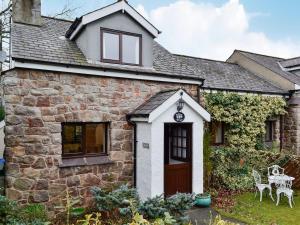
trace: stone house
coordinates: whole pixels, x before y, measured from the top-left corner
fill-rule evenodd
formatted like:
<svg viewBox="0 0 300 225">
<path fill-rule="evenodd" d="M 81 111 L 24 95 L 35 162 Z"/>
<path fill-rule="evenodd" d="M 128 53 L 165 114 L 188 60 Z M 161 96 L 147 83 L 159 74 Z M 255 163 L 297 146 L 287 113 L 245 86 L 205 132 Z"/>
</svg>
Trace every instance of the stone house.
<svg viewBox="0 0 300 225">
<path fill-rule="evenodd" d="M 74 21 L 70 21 L 41 16 L 41 0 L 35 0 L 28 4 L 21 0 L 15 0 L 11 35 L 11 68 L 2 73 L 3 95 L 6 111 L 5 148 L 6 166 L 6 196 L 24 204 L 29 202 L 43 203 L 53 212 L 54 206 L 60 204 L 67 188 L 72 195 L 81 197 L 86 205 L 89 201 L 91 186 L 110 186 L 126 183 L 134 184 L 143 199 L 164 193 L 172 194 L 177 191 L 203 193 L 203 171 L 202 152 L 203 124 L 210 121 L 210 115 L 199 104 L 202 91 L 228 91 L 278 96 L 290 99 L 289 116 L 273 123 L 268 123 L 271 141 L 278 139 L 286 146 L 295 152 L 299 151 L 299 101 L 297 97 L 298 79 L 296 60 L 288 60 L 237 51 L 225 62 L 173 54 L 155 41 L 160 32 L 156 27 L 144 18 L 126 1 L 119 1 L 84 15 Z M 222 125 L 216 124 L 215 144 L 222 143 Z M 253 60 L 256 56 L 264 59 Z"/>
</svg>

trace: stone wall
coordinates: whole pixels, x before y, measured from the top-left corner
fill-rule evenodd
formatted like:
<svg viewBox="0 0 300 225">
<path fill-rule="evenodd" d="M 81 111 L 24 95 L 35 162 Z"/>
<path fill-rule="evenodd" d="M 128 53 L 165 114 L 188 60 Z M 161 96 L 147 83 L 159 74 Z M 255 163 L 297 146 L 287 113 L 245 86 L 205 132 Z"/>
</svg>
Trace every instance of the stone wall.
<svg viewBox="0 0 300 225">
<path fill-rule="evenodd" d="M 187 85 L 181 86 L 177 84 L 100 77 L 26 70 L 12 70 L 3 75 L 5 105 L 6 109 L 6 157 L 7 161 L 6 174 L 7 196 L 23 204 L 28 203 L 45 203 L 50 211 L 54 211 L 54 206 L 61 204 L 65 196 L 67 187 L 73 196 L 80 196 L 86 205 L 90 199 L 90 187 L 99 186 L 117 185 L 124 182 L 132 184 L 133 176 L 133 128 L 126 120 L 126 114 L 141 104 L 147 99 L 161 90 L 173 89 L 183 87 L 193 96 L 197 97 L 197 85 Z M 108 165 L 80 166 L 60 169 L 62 148 L 61 141 L 61 122 L 100 122 L 102 121 L 110 121 L 109 142 L 109 156 L 113 163 Z"/>
<path fill-rule="evenodd" d="M 288 152 L 296 155 L 300 155 L 300 93 L 296 91 L 288 102 L 287 114 L 284 117 L 284 129 L 283 142 L 283 146 L 284 150 Z"/>
</svg>

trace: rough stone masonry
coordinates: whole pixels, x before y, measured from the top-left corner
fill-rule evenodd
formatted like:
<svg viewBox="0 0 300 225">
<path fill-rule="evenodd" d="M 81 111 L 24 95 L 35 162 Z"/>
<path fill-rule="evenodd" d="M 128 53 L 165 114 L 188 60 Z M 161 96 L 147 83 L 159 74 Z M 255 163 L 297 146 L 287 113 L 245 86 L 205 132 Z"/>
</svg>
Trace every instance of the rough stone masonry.
<svg viewBox="0 0 300 225">
<path fill-rule="evenodd" d="M 183 85 L 168 83 L 109 78 L 68 74 L 29 70 L 16 70 L 7 71 L 3 76 L 4 96 L 6 112 L 6 157 L 7 161 L 6 170 L 6 193 L 8 197 L 23 204 L 30 203 L 44 203 L 50 211 L 54 212 L 54 206 L 63 204 L 67 188 L 72 196 L 80 197 L 85 205 L 90 202 L 90 187 L 95 186 L 105 187 L 122 183 L 133 183 L 133 128 L 126 120 L 126 115 L 153 95 L 162 90 L 185 88 L 192 96 L 197 97 L 197 85 Z M 110 121 L 109 138 L 109 157 L 113 163 L 104 165 L 80 166 L 61 168 L 62 141 L 61 134 L 61 122 L 101 122 Z"/>
</svg>

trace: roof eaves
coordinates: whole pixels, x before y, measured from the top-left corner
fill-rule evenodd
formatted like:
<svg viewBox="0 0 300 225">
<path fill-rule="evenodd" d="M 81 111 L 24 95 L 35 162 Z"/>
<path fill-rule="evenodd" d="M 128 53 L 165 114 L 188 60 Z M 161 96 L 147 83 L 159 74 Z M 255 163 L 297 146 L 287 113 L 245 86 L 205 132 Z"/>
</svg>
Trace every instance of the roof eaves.
<svg viewBox="0 0 300 225">
<path fill-rule="evenodd" d="M 24 58 L 16 57 L 12 56 L 12 60 L 19 61 L 23 63 L 30 62 L 43 64 L 50 65 L 57 65 L 69 67 L 72 66 L 76 68 L 83 68 L 100 69 L 104 71 L 116 71 L 125 73 L 128 72 L 138 75 L 141 74 L 153 74 L 164 77 L 177 79 L 184 80 L 190 80 L 199 81 L 203 83 L 206 79 L 194 76 L 183 76 L 179 74 L 163 73 L 155 71 L 146 71 L 148 70 L 143 71 L 139 71 L 132 69 L 133 70 L 128 69 L 120 68 L 105 67 L 100 65 L 94 64 L 87 64 L 63 63 L 55 62 L 39 60 Z"/>
</svg>

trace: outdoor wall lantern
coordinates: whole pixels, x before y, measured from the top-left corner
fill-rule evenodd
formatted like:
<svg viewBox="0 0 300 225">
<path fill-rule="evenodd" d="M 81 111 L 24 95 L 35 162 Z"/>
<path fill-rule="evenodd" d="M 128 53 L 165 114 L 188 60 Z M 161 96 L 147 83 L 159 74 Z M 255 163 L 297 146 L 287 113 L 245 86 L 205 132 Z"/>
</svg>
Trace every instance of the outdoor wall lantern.
<svg viewBox="0 0 300 225">
<path fill-rule="evenodd" d="M 174 115 L 174 120 L 177 122 L 183 122 L 185 118 L 185 115 L 181 112 L 183 108 L 185 103 L 183 99 L 182 100 L 183 92 L 180 92 L 180 98 L 177 103 L 177 111 Z"/>
</svg>

